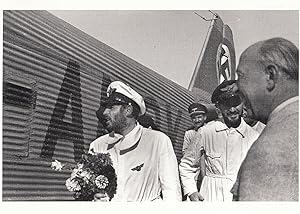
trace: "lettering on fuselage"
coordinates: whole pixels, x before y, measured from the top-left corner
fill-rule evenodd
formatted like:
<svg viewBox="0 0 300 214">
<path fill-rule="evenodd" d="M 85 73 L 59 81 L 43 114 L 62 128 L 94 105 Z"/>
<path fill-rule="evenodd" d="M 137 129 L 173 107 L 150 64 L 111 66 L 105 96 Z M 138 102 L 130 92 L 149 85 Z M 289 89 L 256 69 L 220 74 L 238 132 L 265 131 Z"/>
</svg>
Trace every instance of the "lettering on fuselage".
<svg viewBox="0 0 300 214">
<path fill-rule="evenodd" d="M 40 156 L 46 158 L 52 158 L 54 153 L 55 148 L 58 139 L 65 139 L 73 142 L 74 150 L 74 157 L 75 161 L 79 160 L 84 151 L 83 131 L 82 108 L 81 93 L 80 72 L 80 68 L 79 63 L 74 61 L 70 60 L 67 67 L 61 87 L 56 101 L 54 110 L 51 116 L 50 123 L 46 135 L 44 143 L 42 147 Z M 69 102 L 71 102 L 72 110 L 71 117 L 72 115 L 72 121 L 71 123 L 63 121 L 67 108 Z"/>
<path fill-rule="evenodd" d="M 82 107 L 80 73 L 80 66 L 78 62 L 70 60 L 67 67 L 55 104 L 42 148 L 40 156 L 44 158 L 53 158 L 53 157 L 58 140 L 66 140 L 73 142 L 74 154 L 74 160 L 78 161 L 84 152 L 84 139 L 83 130 Z M 154 118 L 155 122 L 159 130 L 160 130 L 169 136 L 174 146 L 177 136 L 179 132 L 180 124 L 182 117 L 182 111 L 179 109 L 172 109 L 169 104 L 161 106 L 155 98 L 151 95 L 144 95 L 148 114 L 150 111 Z M 97 123 L 96 137 L 102 136 L 108 132 L 105 128 L 103 113 L 105 109 L 103 105 L 106 95 L 106 91 L 112 80 L 109 75 L 103 73 L 100 89 L 101 96 L 99 102 L 99 108 L 95 113 L 98 120 Z M 68 104 L 71 106 L 71 122 L 67 122 L 63 121 L 66 116 Z M 162 120 L 161 118 L 162 114 L 166 114 L 167 124 L 162 124 Z M 177 114 L 173 113 L 177 110 Z"/>
</svg>

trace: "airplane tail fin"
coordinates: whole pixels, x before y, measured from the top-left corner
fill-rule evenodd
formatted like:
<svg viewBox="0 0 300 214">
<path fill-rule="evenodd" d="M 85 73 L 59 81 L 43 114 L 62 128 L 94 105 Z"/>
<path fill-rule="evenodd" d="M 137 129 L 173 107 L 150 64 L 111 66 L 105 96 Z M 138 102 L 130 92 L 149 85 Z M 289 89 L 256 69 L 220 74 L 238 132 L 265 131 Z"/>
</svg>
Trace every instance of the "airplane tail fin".
<svg viewBox="0 0 300 214">
<path fill-rule="evenodd" d="M 219 84 L 225 80 L 235 79 L 235 69 L 236 63 L 233 36 L 232 32 L 229 26 L 224 24 L 221 18 L 215 13 L 212 20 L 202 49 L 198 60 L 191 80 L 188 89 L 194 93 L 195 97 L 195 101 L 202 101 L 207 103 L 211 103 L 210 98 L 213 91 Z"/>
<path fill-rule="evenodd" d="M 236 79 L 235 73 L 236 65 L 235 52 L 232 32 L 229 26 L 223 23 L 222 19 L 215 13 L 210 25 L 204 44 L 199 57 L 191 80 L 188 89 L 193 92 L 194 97 L 194 101 L 204 104 L 208 109 L 208 121 L 212 120 L 217 118 L 216 108 L 211 102 L 211 95 L 215 88 L 221 83 L 225 80 L 229 80 Z"/>
</svg>

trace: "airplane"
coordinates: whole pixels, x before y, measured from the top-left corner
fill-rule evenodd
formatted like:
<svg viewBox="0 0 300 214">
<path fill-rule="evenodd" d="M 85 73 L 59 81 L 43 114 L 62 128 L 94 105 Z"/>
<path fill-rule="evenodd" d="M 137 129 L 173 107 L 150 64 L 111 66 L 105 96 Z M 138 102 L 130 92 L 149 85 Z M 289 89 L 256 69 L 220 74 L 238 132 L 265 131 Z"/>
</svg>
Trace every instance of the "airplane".
<svg viewBox="0 0 300 214">
<path fill-rule="evenodd" d="M 180 161 L 184 132 L 192 124 L 186 108 L 194 101 L 205 103 L 209 106 L 210 113 L 209 120 L 215 119 L 215 114 L 210 101 L 212 90 L 220 83 L 221 79 L 233 79 L 235 67 L 234 45 L 230 28 L 222 22 L 221 18 L 216 14 L 211 22 L 207 37 L 201 53 L 188 90 L 83 32 L 57 17 L 46 11 L 4 10 L 3 15 L 3 108 L 2 141 L 3 167 L 2 200 L 7 201 L 34 201 L 38 200 L 55 201 L 65 201 L 74 200 L 71 193 L 66 190 L 65 183 L 71 171 L 56 172 L 51 169 L 51 161 L 58 160 L 62 162 L 75 164 L 80 158 L 82 154 L 87 152 L 91 141 L 106 133 L 101 118 L 103 110 L 102 103 L 106 95 L 106 90 L 110 82 L 117 80 L 123 81 L 139 92 L 145 99 L 148 114 L 153 118 L 157 127 L 170 137 L 178 161 Z"/>
</svg>

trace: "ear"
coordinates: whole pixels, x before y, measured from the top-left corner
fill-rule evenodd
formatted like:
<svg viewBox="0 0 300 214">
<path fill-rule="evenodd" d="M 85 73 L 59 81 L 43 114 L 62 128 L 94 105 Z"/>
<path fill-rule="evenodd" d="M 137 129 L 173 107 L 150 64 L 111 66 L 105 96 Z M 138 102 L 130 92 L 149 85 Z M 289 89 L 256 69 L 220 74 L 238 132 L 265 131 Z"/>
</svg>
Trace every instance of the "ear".
<svg viewBox="0 0 300 214">
<path fill-rule="evenodd" d="M 242 117 L 244 117 L 244 118 L 248 116 L 246 115 L 248 115 L 246 106 L 244 104 L 243 108 Z"/>
<path fill-rule="evenodd" d="M 125 111 L 125 115 L 128 117 L 132 117 L 133 110 L 133 106 L 131 105 L 127 105 Z"/>
<path fill-rule="evenodd" d="M 220 109 L 216 106 L 216 112 L 219 119 L 222 119 L 223 117 Z"/>
<path fill-rule="evenodd" d="M 268 91 L 272 91 L 274 89 L 278 79 L 278 70 L 277 66 L 273 65 L 268 65 L 266 68 L 266 72 L 265 70 L 266 75 L 267 85 L 267 89 Z"/>
</svg>

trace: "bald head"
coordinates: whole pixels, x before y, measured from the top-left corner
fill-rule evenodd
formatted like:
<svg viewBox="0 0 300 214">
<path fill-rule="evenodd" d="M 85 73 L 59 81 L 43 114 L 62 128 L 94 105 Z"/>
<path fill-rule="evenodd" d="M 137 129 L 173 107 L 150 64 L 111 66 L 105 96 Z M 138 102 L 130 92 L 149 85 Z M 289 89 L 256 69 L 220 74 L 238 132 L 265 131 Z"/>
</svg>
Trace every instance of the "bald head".
<svg viewBox="0 0 300 214">
<path fill-rule="evenodd" d="M 289 76 L 289 78 L 298 81 L 299 58 L 299 54 L 298 49 L 293 43 L 283 38 L 272 38 L 264 41 L 260 41 L 252 45 L 243 52 L 241 56 L 241 61 L 243 58 L 247 58 L 247 60 L 255 60 L 260 62 L 266 65 L 271 63 L 275 65 Z"/>
<path fill-rule="evenodd" d="M 238 79 L 238 86 L 249 102 L 256 118 L 266 123 L 268 116 L 273 109 L 282 102 L 291 97 L 298 95 L 298 49 L 294 44 L 287 40 L 282 38 L 273 38 L 271 39 L 258 42 L 252 45 L 243 52 L 241 56 L 237 71 Z"/>
<path fill-rule="evenodd" d="M 298 81 L 298 72 L 299 55 L 298 48 L 291 42 L 285 39 L 281 38 L 271 38 L 273 39 L 266 40 L 262 42 L 259 49 L 259 53 L 261 57 L 262 62 L 266 64 L 268 64 L 272 63 L 278 66 L 282 71 L 286 73 L 291 80 L 295 80 Z"/>
</svg>

